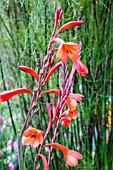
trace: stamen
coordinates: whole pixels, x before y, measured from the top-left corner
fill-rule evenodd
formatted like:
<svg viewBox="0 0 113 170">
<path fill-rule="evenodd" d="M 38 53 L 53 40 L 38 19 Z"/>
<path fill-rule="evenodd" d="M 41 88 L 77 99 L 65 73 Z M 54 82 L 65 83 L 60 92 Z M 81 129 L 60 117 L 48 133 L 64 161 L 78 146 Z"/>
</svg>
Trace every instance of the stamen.
<svg viewBox="0 0 113 170">
<path fill-rule="evenodd" d="M 37 135 L 33 134 L 32 133 L 31 138 L 35 138 L 36 136 Z"/>
</svg>

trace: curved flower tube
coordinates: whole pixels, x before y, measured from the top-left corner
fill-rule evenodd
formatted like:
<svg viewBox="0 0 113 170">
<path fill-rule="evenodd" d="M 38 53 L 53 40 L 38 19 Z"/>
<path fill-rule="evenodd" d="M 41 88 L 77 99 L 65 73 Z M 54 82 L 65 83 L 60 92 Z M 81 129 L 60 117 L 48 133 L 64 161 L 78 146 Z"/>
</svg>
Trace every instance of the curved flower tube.
<svg viewBox="0 0 113 170">
<path fill-rule="evenodd" d="M 61 32 L 72 27 L 77 26 L 84 24 L 84 22 L 82 21 L 73 21 L 69 22 L 65 24 L 61 27 L 60 28 L 57 32 L 54 37 L 55 37 Z"/>
<path fill-rule="evenodd" d="M 39 78 L 39 77 L 37 73 L 32 69 L 26 66 L 18 66 L 18 68 L 24 72 L 28 73 L 34 77 L 38 82 Z"/>
<path fill-rule="evenodd" d="M 43 148 L 50 146 L 52 146 L 58 149 L 64 153 L 66 160 L 66 164 L 67 168 L 69 166 L 76 166 L 78 164 L 78 160 L 82 159 L 82 155 L 78 152 L 73 150 L 70 150 L 64 146 L 60 144 L 56 143 L 52 143 L 45 145 Z"/>
<path fill-rule="evenodd" d="M 0 93 L 0 102 L 3 102 L 8 100 L 15 96 L 15 95 L 24 93 L 28 93 L 32 96 L 34 95 L 32 93 L 29 89 L 25 88 L 21 88 L 17 89 L 8 91 L 3 91 L 5 92 Z"/>
<path fill-rule="evenodd" d="M 44 137 L 44 132 L 41 130 L 37 130 L 36 128 L 30 127 L 23 133 L 23 138 L 22 143 L 25 145 L 32 145 L 33 148 L 36 148 L 38 145 L 43 143 Z"/>
<path fill-rule="evenodd" d="M 44 170 L 49 170 L 49 167 L 45 156 L 41 154 L 37 154 L 36 156 L 38 159 L 39 155 L 42 159 L 44 166 Z"/>
</svg>

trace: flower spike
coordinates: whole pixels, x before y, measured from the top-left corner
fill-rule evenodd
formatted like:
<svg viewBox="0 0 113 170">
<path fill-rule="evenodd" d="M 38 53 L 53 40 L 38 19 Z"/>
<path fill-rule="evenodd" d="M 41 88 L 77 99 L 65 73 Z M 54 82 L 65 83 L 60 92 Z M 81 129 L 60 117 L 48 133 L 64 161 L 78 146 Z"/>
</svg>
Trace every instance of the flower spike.
<svg viewBox="0 0 113 170">
<path fill-rule="evenodd" d="M 82 21 L 71 21 L 73 22 L 69 22 L 65 24 L 61 27 L 60 28 L 55 35 L 54 38 L 61 32 L 64 30 L 65 30 L 72 27 L 77 26 L 84 24 L 84 22 Z"/>
<path fill-rule="evenodd" d="M 25 88 L 21 88 L 17 89 L 8 91 L 3 91 L 5 92 L 0 93 L 0 102 L 3 102 L 8 100 L 15 96 L 15 95 L 24 93 L 28 93 L 32 96 L 34 95 L 32 93 L 29 89 Z"/>
<path fill-rule="evenodd" d="M 26 66 L 19 66 L 18 68 L 24 72 L 28 73 L 34 77 L 38 82 L 39 78 L 39 77 L 37 73 L 32 69 Z"/>
</svg>

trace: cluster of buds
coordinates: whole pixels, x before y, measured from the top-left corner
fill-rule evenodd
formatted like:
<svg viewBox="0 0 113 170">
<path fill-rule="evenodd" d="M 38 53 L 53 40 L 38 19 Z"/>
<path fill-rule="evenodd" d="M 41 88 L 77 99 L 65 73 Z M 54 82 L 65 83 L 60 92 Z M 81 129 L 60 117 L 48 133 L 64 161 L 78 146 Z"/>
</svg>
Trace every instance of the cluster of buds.
<svg viewBox="0 0 113 170">
<path fill-rule="evenodd" d="M 82 43 L 80 42 L 79 44 L 74 42 L 66 42 L 57 36 L 61 33 L 61 32 L 72 27 L 79 26 L 85 23 L 82 21 L 74 21 L 66 23 L 57 30 L 59 24 L 62 17 L 62 11 L 61 7 L 58 7 L 55 14 L 55 22 L 52 35 L 50 39 L 49 45 L 48 47 L 47 54 L 41 62 L 41 70 L 39 71 L 39 75 L 32 69 L 26 66 L 19 66 L 18 68 L 22 71 L 28 73 L 36 79 L 37 86 L 34 87 L 34 91 L 32 93 L 29 89 L 23 88 L 7 91 L 0 93 L 0 102 L 6 101 L 18 94 L 26 93 L 30 94 L 32 98 L 29 111 L 27 115 L 26 120 L 23 126 L 21 132 L 22 136 L 22 141 L 23 145 L 31 145 L 33 149 L 34 149 L 40 145 L 39 151 L 36 157 L 34 165 L 36 170 L 36 166 L 38 158 L 41 157 L 43 161 L 45 170 L 49 170 L 49 164 L 51 160 L 51 155 L 54 147 L 58 149 L 65 154 L 66 162 L 66 166 L 75 166 L 78 164 L 78 160 L 82 159 L 82 155 L 76 151 L 70 150 L 64 146 L 55 142 L 58 135 L 58 130 L 61 124 L 64 126 L 70 126 L 71 120 L 73 119 L 77 119 L 78 114 L 77 107 L 77 103 L 81 101 L 84 97 L 82 94 L 78 94 L 70 93 L 70 89 L 72 86 L 73 81 L 75 72 L 78 72 L 79 76 L 85 76 L 88 74 L 88 70 L 84 63 L 82 63 L 81 59 L 81 55 Z M 30 123 L 31 120 L 38 110 L 37 105 L 38 102 L 44 95 L 53 93 L 58 96 L 58 101 L 54 96 L 53 101 L 53 109 L 47 101 L 46 106 L 48 111 L 49 119 L 48 126 L 45 133 L 41 130 L 39 130 L 31 126 Z M 62 89 L 51 89 L 47 91 L 42 91 L 44 87 L 49 79 L 59 68 L 61 68 L 62 76 L 61 74 L 62 80 Z M 44 145 L 45 140 L 46 140 L 53 125 L 57 120 L 56 127 L 54 130 L 54 135 L 51 140 L 51 143 Z M 40 153 L 44 148 L 51 146 L 48 163 L 45 156 Z M 68 68 L 68 60 L 72 59 L 73 64 L 72 65 L 72 69 L 69 73 Z M 55 58 L 61 61 L 54 65 L 54 62 Z M 53 43 L 58 43 L 56 44 L 60 46 L 58 48 L 54 48 Z"/>
</svg>

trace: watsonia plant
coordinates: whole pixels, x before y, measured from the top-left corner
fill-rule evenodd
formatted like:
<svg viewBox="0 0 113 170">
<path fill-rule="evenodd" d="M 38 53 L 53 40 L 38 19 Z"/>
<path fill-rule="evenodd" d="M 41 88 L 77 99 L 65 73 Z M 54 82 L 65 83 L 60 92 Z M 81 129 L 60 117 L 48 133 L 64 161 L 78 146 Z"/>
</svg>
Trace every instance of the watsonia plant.
<svg viewBox="0 0 113 170">
<path fill-rule="evenodd" d="M 79 76 L 85 76 L 88 74 L 88 70 L 86 66 L 81 62 L 81 58 L 80 53 L 81 53 L 82 43 L 68 42 L 64 41 L 57 36 L 63 31 L 72 27 L 77 26 L 84 24 L 84 21 L 74 21 L 66 23 L 57 30 L 60 21 L 62 17 L 62 11 L 61 7 L 57 7 L 55 15 L 55 21 L 53 30 L 47 50 L 47 54 L 41 62 L 41 68 L 38 75 L 34 70 L 26 66 L 19 66 L 18 68 L 23 71 L 33 76 L 36 80 L 37 86 L 34 85 L 33 92 L 25 88 L 21 88 L 0 93 L 0 102 L 6 101 L 10 99 L 14 96 L 18 94 L 27 93 L 31 95 L 31 103 L 29 109 L 26 119 L 20 132 L 17 136 L 18 142 L 18 155 L 19 169 L 22 170 L 24 169 L 24 159 L 25 145 L 31 145 L 32 149 L 36 149 L 40 145 L 39 149 L 36 155 L 34 163 L 34 170 L 38 169 L 37 168 L 37 162 L 40 156 L 41 157 L 44 165 L 44 170 L 49 170 L 49 166 L 51 162 L 53 149 L 54 147 L 61 151 L 64 155 L 66 160 L 66 166 L 75 166 L 78 164 L 78 160 L 82 159 L 82 155 L 78 152 L 67 148 L 61 144 L 55 142 L 55 141 L 59 134 L 58 131 L 61 124 L 64 126 L 70 126 L 71 120 L 77 118 L 77 102 L 81 102 L 81 101 L 84 96 L 80 94 L 69 93 L 73 82 L 75 72 L 78 72 Z M 51 107 L 50 103 L 46 102 L 46 107 L 48 111 L 49 120 L 47 129 L 44 129 L 45 135 L 42 128 L 41 130 L 35 128 L 35 125 L 31 123 L 34 115 L 37 114 L 39 108 L 37 107 L 38 101 L 43 97 L 41 96 L 48 94 L 52 93 L 58 95 L 58 102 L 56 97 L 52 99 L 53 107 Z M 60 72 L 61 82 L 61 89 L 50 89 L 46 91 L 42 91 L 47 82 L 54 72 L 58 70 L 61 67 L 61 74 Z M 46 147 L 50 147 L 48 158 L 48 162 L 45 156 L 41 153 Z M 47 138 L 51 130 L 53 130 L 55 135 L 51 138 L 51 142 L 47 144 Z M 71 59 L 73 63 L 71 67 L 71 71 L 68 70 L 68 60 Z M 54 65 L 55 59 L 62 60 Z M 52 125 L 55 123 L 56 127 Z M 57 47 L 55 46 L 57 42 Z"/>
</svg>

